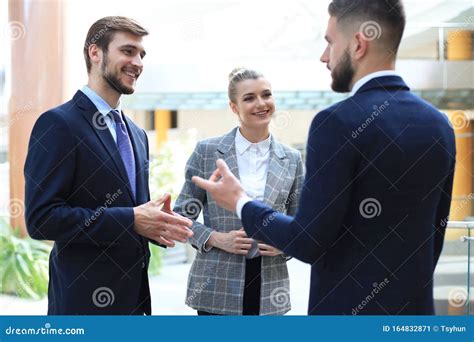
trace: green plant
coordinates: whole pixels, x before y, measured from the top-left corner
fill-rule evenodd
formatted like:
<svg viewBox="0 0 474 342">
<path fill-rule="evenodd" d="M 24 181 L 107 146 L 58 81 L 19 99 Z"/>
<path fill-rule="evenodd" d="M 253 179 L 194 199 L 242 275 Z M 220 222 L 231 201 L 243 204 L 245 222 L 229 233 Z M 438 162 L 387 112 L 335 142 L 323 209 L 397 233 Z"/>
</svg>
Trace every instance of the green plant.
<svg viewBox="0 0 474 342">
<path fill-rule="evenodd" d="M 172 200 L 175 200 L 180 191 L 184 181 L 184 174 L 186 162 L 194 148 L 196 144 L 196 138 L 197 132 L 194 130 L 188 130 L 184 138 L 179 140 L 172 140 L 166 141 L 157 154 L 152 154 L 150 164 L 150 178 L 149 182 L 151 195 L 152 199 L 156 199 L 162 196 L 166 191 L 172 194 Z"/>
<path fill-rule="evenodd" d="M 151 254 L 149 266 L 149 275 L 151 276 L 155 276 L 159 274 L 160 272 L 162 262 L 163 250 L 162 248 L 153 244 L 150 244 L 150 254 Z"/>
<path fill-rule="evenodd" d="M 185 139 L 178 141 L 168 141 L 160 148 L 159 153 L 152 155 L 150 166 L 150 181 L 149 179 L 151 199 L 157 199 L 167 192 L 171 194 L 173 202 L 175 200 L 180 191 L 184 181 L 184 173 L 186 161 L 190 155 L 196 143 L 196 131 L 188 131 Z M 150 275 L 158 275 L 161 265 L 161 260 L 165 252 L 163 248 L 150 244 L 151 259 L 150 260 L 149 271 Z"/>
<path fill-rule="evenodd" d="M 48 265 L 49 255 L 51 248 L 47 243 L 36 241 L 30 238 L 24 238 L 20 237 L 19 230 L 14 230 L 4 219 L 0 219 L 0 293 L 16 295 L 24 298 L 41 299 L 47 294 L 48 282 Z"/>
</svg>

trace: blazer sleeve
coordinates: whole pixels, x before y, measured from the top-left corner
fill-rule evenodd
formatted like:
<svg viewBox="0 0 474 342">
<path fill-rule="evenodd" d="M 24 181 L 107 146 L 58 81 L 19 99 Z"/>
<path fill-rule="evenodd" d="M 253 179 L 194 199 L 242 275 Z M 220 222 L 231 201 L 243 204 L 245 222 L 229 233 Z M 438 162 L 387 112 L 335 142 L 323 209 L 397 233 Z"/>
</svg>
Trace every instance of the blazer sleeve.
<svg viewBox="0 0 474 342">
<path fill-rule="evenodd" d="M 77 242 L 89 244 L 105 243 L 115 241 L 127 241 L 132 238 L 130 233 L 134 228 L 134 219 L 133 208 L 116 207 L 102 208 L 93 208 L 71 207 L 68 203 L 68 198 L 72 195 L 75 170 L 79 162 L 88 162 L 76 160 L 76 149 L 80 143 L 73 135 L 63 118 L 53 110 L 42 114 L 35 124 L 30 138 L 28 152 L 24 169 L 25 183 L 25 216 L 28 232 L 32 238 L 42 240 L 51 240 L 59 242 Z M 89 218 L 99 211 L 101 212 L 92 223 L 88 224 Z"/>
<path fill-rule="evenodd" d="M 287 215 L 291 216 L 295 216 L 296 211 L 298 206 L 299 200 L 304 179 L 304 168 L 302 158 L 300 153 L 298 151 L 296 159 L 297 165 L 294 182 L 293 182 L 286 205 Z M 282 253 L 281 255 L 286 261 L 291 260 L 292 256 Z"/>
<path fill-rule="evenodd" d="M 448 221 L 450 209 L 454 175 L 455 161 L 453 161 L 451 167 L 443 185 L 437 210 L 436 215 L 435 227 L 436 229 L 434 237 L 434 264 L 432 265 L 437 265 L 438 260 L 442 251 L 443 243 L 444 243 L 445 233 Z"/>
<path fill-rule="evenodd" d="M 207 204 L 207 198 L 206 191 L 196 186 L 192 181 L 192 177 L 195 176 L 204 177 L 203 162 L 204 158 L 201 152 L 202 148 L 202 143 L 198 142 L 195 149 L 188 160 L 186 165 L 185 174 L 185 181 L 181 191 L 176 201 L 173 211 L 192 220 L 193 222 L 192 229 L 194 234 L 188 241 L 200 252 L 207 252 L 205 245 L 214 229 L 196 221 L 203 209 Z"/>
<path fill-rule="evenodd" d="M 351 188 L 356 162 L 356 155 L 348 139 L 350 134 L 336 115 L 328 110 L 320 112 L 313 120 L 308 137 L 306 168 L 306 175 L 296 216 L 294 218 L 277 212 L 257 201 L 251 201 L 244 205 L 242 212 L 242 221 L 247 234 L 252 237 L 270 243 L 287 254 L 307 263 L 314 263 L 325 253 L 337 238 L 344 217 L 349 204 Z"/>
<path fill-rule="evenodd" d="M 287 215 L 291 216 L 295 216 L 297 209 L 299 201 L 304 180 L 304 167 L 301 155 L 302 154 L 298 153 L 297 162 L 297 167 L 295 177 L 288 199 L 287 211 Z"/>
</svg>

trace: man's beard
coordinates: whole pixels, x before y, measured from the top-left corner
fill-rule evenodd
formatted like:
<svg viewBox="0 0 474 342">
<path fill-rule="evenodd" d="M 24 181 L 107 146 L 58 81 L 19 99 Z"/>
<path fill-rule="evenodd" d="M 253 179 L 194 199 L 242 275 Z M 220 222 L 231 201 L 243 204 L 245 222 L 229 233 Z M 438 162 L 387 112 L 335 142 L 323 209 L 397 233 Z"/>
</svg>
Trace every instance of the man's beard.
<svg viewBox="0 0 474 342">
<path fill-rule="evenodd" d="M 344 93 L 349 92 L 353 78 L 355 74 L 355 70 L 351 62 L 350 56 L 347 50 L 345 50 L 343 55 L 333 70 L 331 74 L 332 78 L 332 83 L 331 87 L 335 92 Z"/>
<path fill-rule="evenodd" d="M 101 67 L 102 75 L 109 85 L 119 93 L 128 95 L 134 93 L 134 89 L 123 84 L 118 77 L 107 69 L 108 61 L 108 57 L 107 53 L 104 53 L 104 58 Z"/>
</svg>

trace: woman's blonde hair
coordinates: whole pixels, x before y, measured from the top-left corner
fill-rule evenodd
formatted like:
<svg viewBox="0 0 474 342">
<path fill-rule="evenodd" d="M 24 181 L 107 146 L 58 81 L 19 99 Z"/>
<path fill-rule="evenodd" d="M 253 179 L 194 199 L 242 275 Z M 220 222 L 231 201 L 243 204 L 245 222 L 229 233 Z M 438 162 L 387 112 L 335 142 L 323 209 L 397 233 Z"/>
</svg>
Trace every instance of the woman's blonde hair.
<svg viewBox="0 0 474 342">
<path fill-rule="evenodd" d="M 237 89 L 237 84 L 242 81 L 249 79 L 255 79 L 255 80 L 259 78 L 264 77 L 261 73 L 254 70 L 241 67 L 235 67 L 229 75 L 228 94 L 230 101 L 236 103 Z"/>
</svg>

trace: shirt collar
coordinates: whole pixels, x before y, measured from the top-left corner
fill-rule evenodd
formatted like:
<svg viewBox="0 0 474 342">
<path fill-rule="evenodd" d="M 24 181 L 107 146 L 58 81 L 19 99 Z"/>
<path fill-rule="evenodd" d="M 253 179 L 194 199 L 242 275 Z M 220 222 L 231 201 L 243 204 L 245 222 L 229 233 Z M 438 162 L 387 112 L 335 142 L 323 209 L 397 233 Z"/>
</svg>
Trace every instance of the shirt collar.
<svg viewBox="0 0 474 342">
<path fill-rule="evenodd" d="M 105 116 L 106 116 L 113 110 L 117 110 L 120 114 L 121 112 L 121 105 L 120 100 L 116 108 L 112 108 L 107 102 L 94 91 L 89 87 L 86 85 L 84 85 L 81 90 L 91 101 L 96 107 L 99 112 Z"/>
<path fill-rule="evenodd" d="M 363 77 L 356 82 L 352 88 L 350 95 L 351 96 L 352 96 L 365 84 L 371 80 L 378 77 L 389 76 L 399 76 L 399 74 L 394 70 L 381 70 L 383 71 L 379 71 L 372 73 L 371 73 Z"/>
<path fill-rule="evenodd" d="M 235 144 L 237 152 L 241 155 L 246 151 L 253 145 L 256 146 L 260 153 L 265 154 L 269 151 L 271 143 L 271 133 L 268 138 L 263 141 L 257 143 L 253 143 L 249 141 L 241 134 L 240 129 L 237 129 L 236 135 L 235 138 Z"/>
</svg>

